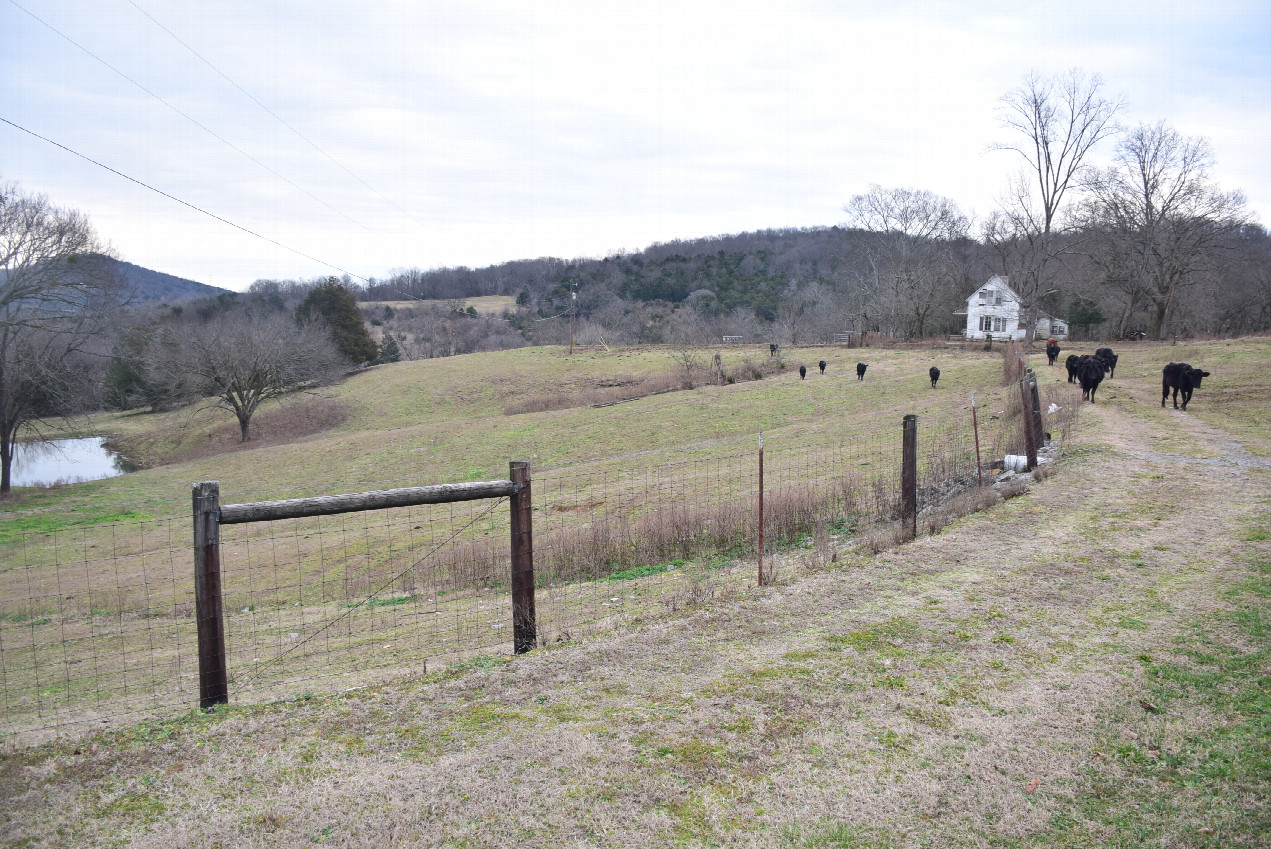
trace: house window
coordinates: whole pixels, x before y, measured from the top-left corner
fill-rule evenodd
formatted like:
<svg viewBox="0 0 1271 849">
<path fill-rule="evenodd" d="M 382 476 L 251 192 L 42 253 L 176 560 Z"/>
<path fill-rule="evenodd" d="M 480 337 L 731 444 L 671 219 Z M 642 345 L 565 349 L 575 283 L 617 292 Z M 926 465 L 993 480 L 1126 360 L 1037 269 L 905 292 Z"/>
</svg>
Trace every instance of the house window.
<svg viewBox="0 0 1271 849">
<path fill-rule="evenodd" d="M 995 297 L 994 304 L 1000 306 L 1003 301 L 1003 297 L 1001 292 L 996 292 Z"/>
<path fill-rule="evenodd" d="M 979 329 L 983 332 L 1003 332 L 1005 327 L 1005 319 L 1001 317 L 985 316 L 981 316 Z"/>
<path fill-rule="evenodd" d="M 979 324 L 980 324 L 979 329 L 982 332 L 992 332 L 992 319 L 988 316 L 981 316 Z"/>
</svg>

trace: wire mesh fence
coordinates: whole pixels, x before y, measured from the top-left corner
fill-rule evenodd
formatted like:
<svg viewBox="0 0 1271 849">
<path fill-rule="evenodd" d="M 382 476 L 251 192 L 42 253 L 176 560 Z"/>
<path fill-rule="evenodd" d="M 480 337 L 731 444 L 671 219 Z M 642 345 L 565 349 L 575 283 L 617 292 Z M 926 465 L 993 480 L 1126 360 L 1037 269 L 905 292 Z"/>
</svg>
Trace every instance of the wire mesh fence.
<svg viewBox="0 0 1271 849">
<path fill-rule="evenodd" d="M 225 526 L 221 534 L 221 591 L 230 702 L 252 703 L 365 685 L 391 676 L 414 675 L 475 656 L 511 653 L 513 627 L 507 498 L 499 498 Z M 49 532 L 15 528 L 0 538 L 0 733 L 13 746 L 55 733 L 186 711 L 199 703 L 198 649 L 189 518 L 86 526 Z M 533 557 L 539 645 L 567 640 L 755 586 L 759 567 L 758 434 L 688 444 L 673 451 L 641 452 L 533 470 Z M 885 410 L 850 421 L 806 422 L 765 435 L 763 537 L 767 554 L 808 546 L 814 538 L 848 539 L 898 522 L 901 511 L 901 416 Z M 941 410 L 918 418 L 917 507 L 920 518 L 991 477 L 1004 455 L 1024 453 L 1025 415 L 1061 443 L 1073 421 L 1071 406 L 1060 415 L 1036 416 L 1019 391 L 1002 395 L 974 421 L 969 406 Z"/>
</svg>

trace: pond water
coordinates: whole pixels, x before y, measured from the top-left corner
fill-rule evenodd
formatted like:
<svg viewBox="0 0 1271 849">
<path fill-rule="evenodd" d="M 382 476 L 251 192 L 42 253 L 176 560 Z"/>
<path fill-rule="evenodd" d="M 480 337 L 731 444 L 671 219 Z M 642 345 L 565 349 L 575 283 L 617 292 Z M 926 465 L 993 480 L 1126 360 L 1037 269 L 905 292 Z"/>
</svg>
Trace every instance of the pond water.
<svg viewBox="0 0 1271 849">
<path fill-rule="evenodd" d="M 14 446 L 15 451 L 11 472 L 13 486 L 46 486 L 57 482 L 70 483 L 102 479 L 133 471 L 136 467 L 104 447 L 104 437 L 57 440 L 41 443 L 20 443 Z"/>
</svg>

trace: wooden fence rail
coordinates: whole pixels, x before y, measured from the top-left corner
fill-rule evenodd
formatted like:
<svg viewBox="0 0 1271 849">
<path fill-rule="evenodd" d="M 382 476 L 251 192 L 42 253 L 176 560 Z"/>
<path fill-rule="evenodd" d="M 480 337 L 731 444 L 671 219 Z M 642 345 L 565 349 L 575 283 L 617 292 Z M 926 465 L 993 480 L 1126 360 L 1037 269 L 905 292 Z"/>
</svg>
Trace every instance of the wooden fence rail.
<svg viewBox="0 0 1271 849">
<path fill-rule="evenodd" d="M 530 475 L 529 462 L 515 461 L 510 464 L 510 480 L 435 485 L 330 496 L 225 505 L 219 503 L 219 481 L 198 482 L 192 485 L 196 609 L 201 709 L 228 702 L 228 676 L 221 581 L 220 526 L 412 506 L 508 497 L 511 505 L 511 580 L 513 592 L 513 647 L 518 654 L 532 650 L 537 639 L 535 609 Z"/>
</svg>

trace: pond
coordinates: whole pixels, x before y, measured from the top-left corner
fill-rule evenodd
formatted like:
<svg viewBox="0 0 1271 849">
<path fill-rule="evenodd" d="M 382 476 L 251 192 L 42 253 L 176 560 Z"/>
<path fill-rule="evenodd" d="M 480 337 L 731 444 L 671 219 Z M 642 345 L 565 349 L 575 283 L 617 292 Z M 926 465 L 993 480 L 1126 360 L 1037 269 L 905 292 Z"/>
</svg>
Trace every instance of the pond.
<svg viewBox="0 0 1271 849">
<path fill-rule="evenodd" d="M 100 437 L 57 440 L 40 443 L 20 443 L 14 446 L 14 456 L 11 472 L 12 486 L 47 486 L 56 483 L 71 483 L 102 479 L 136 470 L 136 466 L 104 447 L 105 438 Z"/>
</svg>

